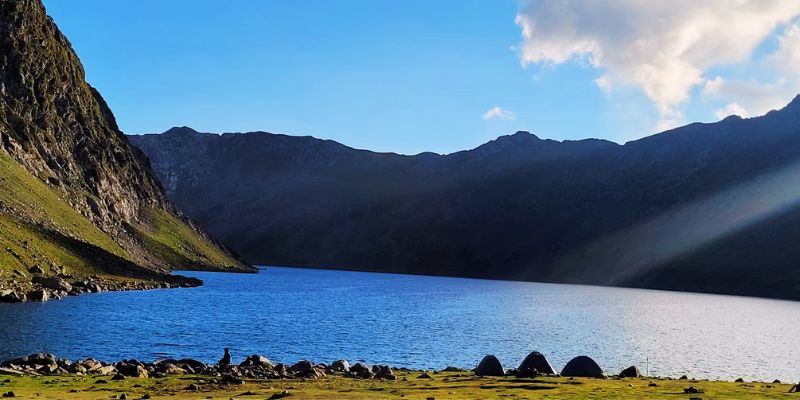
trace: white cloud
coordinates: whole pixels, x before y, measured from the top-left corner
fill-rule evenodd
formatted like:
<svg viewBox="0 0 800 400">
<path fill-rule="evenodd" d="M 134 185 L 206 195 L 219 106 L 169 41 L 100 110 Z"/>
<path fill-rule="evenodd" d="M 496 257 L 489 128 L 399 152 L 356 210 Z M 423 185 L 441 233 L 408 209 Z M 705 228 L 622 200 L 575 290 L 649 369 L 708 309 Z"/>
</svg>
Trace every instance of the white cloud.
<svg viewBox="0 0 800 400">
<path fill-rule="evenodd" d="M 776 68 L 788 74 L 796 74 L 800 73 L 800 21 L 785 29 L 778 39 L 779 46 L 770 59 Z"/>
<path fill-rule="evenodd" d="M 741 117 L 749 117 L 749 113 L 741 106 L 738 103 L 734 102 L 730 103 L 723 108 L 715 111 L 715 115 L 719 120 L 723 119 L 728 116 L 733 115 L 737 115 Z"/>
<path fill-rule="evenodd" d="M 779 109 L 786 105 L 797 93 L 800 88 L 800 81 L 795 77 L 785 78 L 781 77 L 772 82 L 765 83 L 753 80 L 727 80 L 719 76 L 713 79 L 707 80 L 700 94 L 706 98 L 727 102 L 725 108 L 717 110 L 714 114 L 720 119 L 732 114 L 736 114 L 743 117 L 761 115 L 771 110 Z"/>
<path fill-rule="evenodd" d="M 594 82 L 607 94 L 618 85 L 632 85 L 638 87 L 652 100 L 660 115 L 659 128 L 671 127 L 683 122 L 681 107 L 688 102 L 694 88 L 709 82 L 705 75 L 711 67 L 749 62 L 755 48 L 774 32 L 800 14 L 800 0 L 682 0 L 660 1 L 624 0 L 526 0 L 517 15 L 516 22 L 522 29 L 523 42 L 519 52 L 522 63 L 560 64 L 571 61 L 583 62 L 602 71 L 602 76 Z M 800 56 L 800 28 L 794 31 L 787 30 L 775 55 L 776 62 L 798 68 Z"/>
<path fill-rule="evenodd" d="M 613 85 L 609 78 L 604 75 L 594 80 L 594 83 L 606 94 L 610 94 L 613 89 Z"/>
<path fill-rule="evenodd" d="M 516 119 L 516 114 L 510 110 L 506 110 L 498 106 L 494 106 L 482 114 L 482 119 L 487 120 L 495 119 L 514 120 Z"/>
</svg>

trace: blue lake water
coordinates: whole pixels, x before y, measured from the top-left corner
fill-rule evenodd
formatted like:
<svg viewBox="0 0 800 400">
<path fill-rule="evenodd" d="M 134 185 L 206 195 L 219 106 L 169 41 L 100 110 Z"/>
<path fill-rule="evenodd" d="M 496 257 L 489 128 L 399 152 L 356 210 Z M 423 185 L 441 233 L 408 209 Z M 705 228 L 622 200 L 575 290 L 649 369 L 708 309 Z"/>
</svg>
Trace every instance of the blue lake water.
<svg viewBox="0 0 800 400">
<path fill-rule="evenodd" d="M 559 369 L 572 357 L 585 354 L 594 358 L 610 374 L 634 363 L 654 375 L 706 378 L 800 381 L 800 302 L 629 289 L 303 269 L 275 267 L 253 274 L 183 273 L 203 279 L 207 284 L 201 288 L 128 292 L 113 292 L 75 297 L 47 303 L 0 304 L 0 360 L 45 350 L 72 359 L 94 357 L 111 361 L 127 358 L 150 360 L 167 357 L 189 357 L 211 362 L 219 358 L 223 347 L 231 347 L 235 360 L 257 352 L 277 362 L 291 363 L 303 359 L 324 363 L 341 358 L 416 368 L 439 369 L 452 365 L 471 369 L 484 354 L 496 354 L 507 369 L 516 367 L 529 351 L 539 350 Z"/>
</svg>

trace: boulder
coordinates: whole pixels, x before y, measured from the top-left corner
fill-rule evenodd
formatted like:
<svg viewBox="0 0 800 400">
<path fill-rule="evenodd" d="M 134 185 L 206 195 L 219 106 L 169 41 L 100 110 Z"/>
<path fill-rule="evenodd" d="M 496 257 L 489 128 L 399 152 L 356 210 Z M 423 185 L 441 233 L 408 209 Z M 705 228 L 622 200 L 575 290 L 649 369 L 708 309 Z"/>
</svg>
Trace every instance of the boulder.
<svg viewBox="0 0 800 400">
<path fill-rule="evenodd" d="M 235 377 L 231 375 L 223 375 L 221 379 L 220 378 L 220 383 L 224 385 L 240 385 L 244 383 L 242 379 Z"/>
<path fill-rule="evenodd" d="M 240 365 L 241 367 L 251 366 L 274 367 L 273 363 L 266 357 L 259 355 L 254 354 L 246 358 Z"/>
<path fill-rule="evenodd" d="M 327 376 L 326 375 L 324 371 L 324 368 L 315 367 L 303 374 L 296 375 L 297 377 L 309 379 L 323 379 Z"/>
<path fill-rule="evenodd" d="M 83 365 L 78 363 L 74 363 L 66 368 L 66 370 L 70 373 L 72 373 L 78 375 L 82 375 L 87 373 L 88 371 Z"/>
<path fill-rule="evenodd" d="M 630 366 L 619 373 L 619 377 L 624 378 L 638 378 L 642 376 L 641 372 L 637 366 Z"/>
<path fill-rule="evenodd" d="M 274 366 L 274 373 L 281 377 L 287 377 L 289 374 L 289 370 L 287 365 L 280 363 Z"/>
<path fill-rule="evenodd" d="M 72 286 L 66 281 L 58 277 L 47 277 L 37 276 L 32 279 L 33 283 L 35 283 L 43 287 L 48 289 L 60 291 L 64 291 L 68 292 L 72 290 Z"/>
<path fill-rule="evenodd" d="M 487 355 L 482 359 L 478 365 L 475 370 L 475 375 L 482 376 L 504 376 L 505 372 L 501 364 L 497 358 L 493 355 Z"/>
<path fill-rule="evenodd" d="M 571 377 L 593 377 L 595 378 L 603 376 L 603 371 L 594 360 L 587 356 L 578 356 L 569 361 L 563 369 L 561 373 L 562 376 Z"/>
<path fill-rule="evenodd" d="M 314 365 L 312 362 L 306 360 L 302 360 L 293 365 L 289 368 L 289 371 L 296 374 L 300 373 L 301 374 L 313 369 Z"/>
<path fill-rule="evenodd" d="M 55 355 L 48 353 L 35 353 L 37 354 L 32 354 L 26 357 L 27 361 L 27 365 L 33 366 L 40 365 L 53 365 L 53 364 L 57 365 L 58 361 L 57 357 Z"/>
<path fill-rule="evenodd" d="M 88 372 L 93 372 L 102 367 L 103 366 L 101 362 L 97 360 L 93 359 L 90 358 L 80 362 L 78 364 L 85 368 Z"/>
<path fill-rule="evenodd" d="M 99 375 L 113 375 L 117 373 L 117 371 L 115 367 L 111 365 L 107 365 L 96 369 L 94 372 Z"/>
<path fill-rule="evenodd" d="M 13 303 L 18 303 L 26 301 L 26 296 L 14 290 L 10 289 L 6 289 L 4 290 L 0 290 L 0 302 Z"/>
<path fill-rule="evenodd" d="M 186 373 L 186 370 L 180 368 L 174 364 L 166 362 L 164 363 L 159 363 L 156 369 L 159 372 L 168 375 L 181 375 Z"/>
<path fill-rule="evenodd" d="M 50 296 L 48 291 L 44 289 L 37 289 L 31 291 L 27 293 L 27 299 L 31 301 L 36 301 L 45 302 L 49 300 Z"/>
<path fill-rule="evenodd" d="M 125 380 L 126 378 L 126 376 L 122 374 L 118 373 L 111 378 L 112 381 L 116 381 Z"/>
<path fill-rule="evenodd" d="M 311 361 L 304 360 L 295 364 L 289 368 L 289 372 L 295 376 L 295 377 L 311 379 L 321 379 L 325 377 L 325 373 L 323 372 L 323 368 L 319 368 L 315 366 Z"/>
<path fill-rule="evenodd" d="M 283 391 L 278 393 L 274 393 L 273 395 L 268 398 L 268 400 L 275 400 L 284 398 L 290 396 L 291 394 L 289 391 L 285 390 Z"/>
<path fill-rule="evenodd" d="M 58 365 L 54 363 L 55 364 L 50 364 L 42 365 L 37 368 L 36 369 L 37 372 L 44 375 L 48 375 L 56 373 L 59 369 Z"/>
<path fill-rule="evenodd" d="M 375 373 L 375 379 L 396 380 L 397 378 L 390 367 L 386 365 L 380 365 Z"/>
<path fill-rule="evenodd" d="M 32 274 L 43 274 L 44 272 L 44 270 L 39 265 L 35 265 L 31 267 L 27 270 Z"/>
<path fill-rule="evenodd" d="M 15 366 L 28 365 L 28 358 L 26 357 L 19 357 L 21 358 L 16 358 L 11 360 L 7 360 L 3 362 L 0 365 L 7 368 L 11 368 Z"/>
<path fill-rule="evenodd" d="M 347 360 L 337 360 L 332 363 L 330 367 L 331 371 L 344 372 L 349 372 L 350 370 L 350 365 Z"/>
<path fill-rule="evenodd" d="M 146 368 L 140 363 L 132 361 L 125 361 L 117 364 L 116 367 L 119 373 L 124 376 L 129 377 L 144 378 L 148 378 L 149 374 Z"/>
<path fill-rule="evenodd" d="M 550 364 L 544 355 L 536 351 L 533 351 L 523 360 L 518 369 L 518 371 L 523 372 L 536 371 L 541 374 L 551 375 L 555 375 L 555 372 Z"/>
<path fill-rule="evenodd" d="M 14 375 L 16 376 L 23 375 L 23 372 L 8 368 L 1 368 L 0 366 L 0 375 Z"/>
<path fill-rule="evenodd" d="M 74 364 L 71 360 L 63 358 L 59 358 L 57 361 L 58 365 L 61 367 L 66 369 L 67 368 Z"/>
<path fill-rule="evenodd" d="M 177 361 L 175 364 L 181 367 L 186 366 L 188 366 L 197 371 L 205 369 L 207 366 L 203 362 L 193 359 L 185 358 Z"/>
<path fill-rule="evenodd" d="M 373 376 L 372 368 L 365 364 L 361 363 L 357 363 L 350 368 L 350 373 L 355 376 L 359 378 L 366 379 L 371 379 Z"/>
</svg>

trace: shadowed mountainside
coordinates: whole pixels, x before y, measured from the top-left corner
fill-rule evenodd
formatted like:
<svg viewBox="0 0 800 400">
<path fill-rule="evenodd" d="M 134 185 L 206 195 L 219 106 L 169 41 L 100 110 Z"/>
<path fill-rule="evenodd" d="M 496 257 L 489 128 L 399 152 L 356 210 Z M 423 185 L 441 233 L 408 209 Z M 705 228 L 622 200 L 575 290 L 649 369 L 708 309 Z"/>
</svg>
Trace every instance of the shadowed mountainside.
<svg viewBox="0 0 800 400">
<path fill-rule="evenodd" d="M 712 124 L 696 123 L 622 145 L 600 140 L 564 141 L 543 140 L 525 131 L 499 138 L 472 150 L 445 155 L 426 153 L 410 156 L 353 149 L 332 141 L 259 132 L 221 135 L 199 133 L 189 128 L 173 128 L 163 134 L 130 136 L 130 140 L 147 154 L 169 197 L 192 217 L 253 263 L 560 282 L 629 286 L 800 299 L 800 248 L 791 244 L 800 234 L 800 190 L 795 190 L 800 173 L 800 96 L 785 108 L 757 118 L 743 119 L 733 116 Z"/>
</svg>

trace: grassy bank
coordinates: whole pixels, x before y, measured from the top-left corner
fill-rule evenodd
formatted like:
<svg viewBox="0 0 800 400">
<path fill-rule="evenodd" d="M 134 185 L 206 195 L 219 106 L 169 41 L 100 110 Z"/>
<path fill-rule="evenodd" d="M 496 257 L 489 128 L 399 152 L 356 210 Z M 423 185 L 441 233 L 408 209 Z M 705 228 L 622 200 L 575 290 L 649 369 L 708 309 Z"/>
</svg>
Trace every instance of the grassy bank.
<svg viewBox="0 0 800 400">
<path fill-rule="evenodd" d="M 631 399 L 654 398 L 751 399 L 800 398 L 800 394 L 788 393 L 793 385 L 785 384 L 719 382 L 641 378 L 633 379 L 536 378 L 524 379 L 510 377 L 494 378 L 478 378 L 469 373 L 430 373 L 431 379 L 419 379 L 420 372 L 397 372 L 398 379 L 394 381 L 362 380 L 333 376 L 318 380 L 282 380 L 248 381 L 241 385 L 222 386 L 207 376 L 185 376 L 156 379 L 129 378 L 122 381 L 113 381 L 108 377 L 77 376 L 39 377 L 0 377 L 0 393 L 13 391 L 17 398 L 30 399 L 106 399 L 117 398 L 138 399 L 142 398 L 161 399 L 266 399 L 283 397 L 289 399 L 480 399 L 494 398 L 513 399 L 581 399 L 594 398 Z M 698 394 L 686 394 L 683 390 L 691 386 L 702 391 Z"/>
<path fill-rule="evenodd" d="M 58 276 L 72 284 L 90 279 L 109 280 L 107 284 L 96 282 L 102 290 L 122 290 L 161 287 L 164 282 L 176 283 L 180 279 L 153 272 L 157 265 L 164 268 L 233 271 L 254 271 L 224 252 L 209 239 L 173 214 L 154 206 L 144 209 L 140 221 L 128 227 L 125 234 L 114 236 L 102 230 L 70 205 L 67 195 L 56 185 L 46 183 L 46 177 L 40 179 L 24 169 L 4 152 L 0 150 L 0 301 L 19 301 L 25 298 L 32 299 L 31 293 L 40 289 L 55 290 L 35 283 L 35 278 Z M 74 293 L 66 288 L 61 295 L 48 291 L 47 299 Z M 143 285 L 130 277 L 152 282 Z M 189 284 L 194 287 L 200 281 Z"/>
<path fill-rule="evenodd" d="M 0 270 L 11 276 L 17 274 L 15 278 L 25 280 L 29 266 L 40 264 L 46 270 L 50 264 L 69 266 L 69 273 L 88 274 L 104 273 L 103 267 L 95 263 L 92 257 L 86 255 L 90 248 L 128 261 L 133 258 L 110 237 L 77 212 L 53 189 L 26 171 L 3 152 L 0 152 L 0 247 Z M 72 241 L 75 245 L 69 248 L 62 243 L 68 238 L 80 238 Z"/>
</svg>

